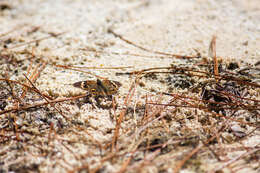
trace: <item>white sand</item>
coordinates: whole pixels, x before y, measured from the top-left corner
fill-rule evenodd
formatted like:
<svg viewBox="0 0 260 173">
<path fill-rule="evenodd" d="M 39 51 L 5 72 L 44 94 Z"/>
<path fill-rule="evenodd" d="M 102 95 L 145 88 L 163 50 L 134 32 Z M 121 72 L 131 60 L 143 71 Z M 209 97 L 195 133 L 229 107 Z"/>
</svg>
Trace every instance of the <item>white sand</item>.
<svg viewBox="0 0 260 173">
<path fill-rule="evenodd" d="M 13 9 L 0 11 L 0 34 L 7 32 L 18 26 L 17 30 L 0 39 L 12 37 L 14 43 L 24 42 L 48 36 L 48 33 L 66 33 L 56 38 L 51 38 L 40 42 L 38 47 L 32 44 L 9 50 L 15 51 L 24 50 L 32 51 L 33 46 L 35 55 L 49 62 L 37 80 L 36 85 L 40 90 L 47 93 L 51 90 L 52 94 L 61 97 L 67 97 L 84 93 L 86 92 L 68 85 L 78 81 L 96 79 L 93 75 L 83 73 L 52 66 L 51 64 L 69 65 L 87 67 L 124 67 L 129 66 L 133 68 L 114 70 L 104 70 L 86 69 L 84 70 L 111 80 L 119 81 L 123 84 L 117 97 L 119 103 L 123 102 L 133 79 L 128 76 L 116 76 L 115 72 L 123 72 L 155 67 L 162 67 L 169 66 L 173 61 L 180 62 L 173 58 L 159 58 L 155 54 L 143 51 L 106 32 L 111 28 L 117 33 L 137 44 L 151 50 L 183 55 L 195 56 L 199 52 L 203 57 L 208 56 L 208 47 L 213 35 L 217 35 L 217 56 L 229 61 L 233 59 L 239 62 L 243 61 L 252 64 L 260 60 L 260 0 L 220 0 L 216 1 L 210 0 L 145 0 L 141 1 L 135 0 L 97 0 L 93 1 L 79 0 L 12 0 L 6 1 Z M 79 108 L 68 103 L 60 106 L 67 109 L 67 115 L 71 117 L 79 115 L 73 119 L 87 122 L 87 128 L 92 136 L 101 143 L 112 139 L 113 133 L 105 133 L 115 127 L 115 121 L 111 121 L 111 113 L 107 110 L 94 109 L 90 104 L 86 104 Z M 52 162 L 51 158 L 46 159 L 41 157 L 37 162 L 41 163 L 40 170 L 44 172 L 64 172 L 66 168 L 70 170 L 81 165 L 68 150 L 63 149 L 63 153 Z M 71 146 L 72 150 L 78 154 L 98 151 L 79 142 L 78 146 Z M 121 166 L 121 161 L 114 164 L 110 162 L 105 163 L 107 172 L 118 170 Z M 139 89 L 134 97 L 133 101 L 138 100 L 139 104 L 144 103 L 145 90 Z M 158 172 L 158 165 L 145 166 L 144 172 Z M 97 166 L 100 161 L 98 156 L 87 159 L 83 163 L 91 163 L 92 158 L 97 161 L 90 168 Z M 12 75 L 11 79 L 22 79 L 24 71 L 19 71 L 18 75 Z M 39 30 L 31 34 L 25 34 L 34 27 L 39 27 Z M 157 85 L 151 86 L 157 89 L 165 90 L 164 86 Z M 68 166 L 64 160 L 58 158 L 62 157 L 73 166 Z M 140 56 L 123 55 L 124 53 L 133 54 L 139 54 Z M 63 136 L 63 138 L 77 138 L 77 136 Z M 131 144 L 131 139 L 124 139 L 130 142 L 119 141 Z M 153 59 L 141 55 L 155 56 Z M 217 164 L 212 161 L 211 169 Z M 210 163 L 202 162 L 203 167 Z M 27 57 L 20 55 L 19 60 Z M 122 128 L 129 126 L 123 123 Z M 89 136 L 83 136 L 90 141 Z M 117 55 L 111 52 L 122 53 Z M 102 51 L 107 53 L 101 53 L 96 51 Z M 24 66 L 30 66 L 28 62 Z M 60 146 L 56 150 L 62 150 Z M 132 168 L 136 169 L 133 163 Z M 87 51 L 86 49 L 95 51 Z"/>
</svg>

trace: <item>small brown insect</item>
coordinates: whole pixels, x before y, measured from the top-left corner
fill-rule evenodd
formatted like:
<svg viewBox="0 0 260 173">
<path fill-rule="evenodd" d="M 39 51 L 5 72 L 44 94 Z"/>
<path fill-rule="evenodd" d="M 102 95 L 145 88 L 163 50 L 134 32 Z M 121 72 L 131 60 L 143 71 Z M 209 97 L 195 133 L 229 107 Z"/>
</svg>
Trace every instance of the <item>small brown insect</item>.
<svg viewBox="0 0 260 173">
<path fill-rule="evenodd" d="M 109 96 L 113 95 L 117 93 L 119 88 L 121 85 L 122 84 L 116 81 L 106 80 L 102 80 L 97 79 L 97 81 L 92 80 L 82 81 L 77 82 L 72 85 L 75 87 L 80 88 L 88 91 L 89 93 L 90 94 L 96 96 Z"/>
</svg>

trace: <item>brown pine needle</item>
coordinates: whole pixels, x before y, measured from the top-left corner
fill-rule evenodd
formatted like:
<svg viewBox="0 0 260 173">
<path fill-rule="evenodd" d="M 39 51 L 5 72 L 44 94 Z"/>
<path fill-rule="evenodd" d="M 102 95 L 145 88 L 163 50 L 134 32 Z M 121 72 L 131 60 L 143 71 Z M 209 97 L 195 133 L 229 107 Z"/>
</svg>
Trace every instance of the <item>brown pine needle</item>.
<svg viewBox="0 0 260 173">
<path fill-rule="evenodd" d="M 204 144 L 199 145 L 185 156 L 184 159 L 183 159 L 177 163 L 176 167 L 175 165 L 174 173 L 176 173 L 180 172 L 181 169 L 187 161 L 201 149 L 206 145 L 208 144 L 216 138 L 219 133 L 223 131 L 224 128 L 225 130 L 225 127 L 221 127 L 219 131 L 216 135 L 212 136 L 211 138 L 204 142 L 202 143 Z"/>
<path fill-rule="evenodd" d="M 133 66 L 125 66 L 119 67 L 121 66 L 117 67 L 86 67 L 82 66 L 84 67 L 73 66 L 59 65 L 54 65 L 54 66 L 63 68 L 68 69 L 102 69 L 100 70 L 105 69 L 112 69 L 110 70 L 115 69 L 115 70 L 118 69 L 122 69 L 133 68 Z"/>
<path fill-rule="evenodd" d="M 69 120 L 68 117 L 65 116 L 62 112 L 62 111 L 55 107 L 55 104 L 51 103 L 50 102 L 36 87 L 29 78 L 25 75 L 24 74 L 25 77 L 30 83 L 33 87 L 34 88 L 36 89 L 37 93 L 38 94 L 47 102 L 58 112 L 67 120 Z"/>
<path fill-rule="evenodd" d="M 31 87 L 26 84 L 24 84 L 18 81 L 6 79 L 0 78 L 0 81 L 6 81 L 20 85 L 29 89 L 33 91 L 37 92 L 37 90 L 35 88 Z M 45 94 L 42 94 L 42 95 L 51 100 L 53 100 L 53 98 Z"/>
<path fill-rule="evenodd" d="M 68 69 L 80 72 L 84 73 L 89 74 L 96 77 L 96 78 L 103 79 L 107 79 L 103 77 L 90 72 L 85 71 L 77 69 L 78 68 L 72 68 L 69 66 L 64 66 L 66 65 L 60 66 L 59 65 L 56 67 L 65 68 L 63 69 Z"/>
<path fill-rule="evenodd" d="M 124 107 L 122 111 L 121 110 L 120 115 L 117 121 L 116 120 L 117 124 L 116 122 L 116 127 L 112 141 L 111 151 L 113 152 L 113 151 L 117 150 L 116 146 L 118 137 L 119 137 L 119 133 L 121 125 L 122 122 L 127 110 L 127 108 L 134 94 L 135 90 L 135 83 L 132 83 L 131 87 L 130 88 L 127 96 L 124 101 Z M 137 77 L 137 79 L 136 82 L 138 79 Z"/>
<path fill-rule="evenodd" d="M 28 45 L 32 43 L 38 43 L 44 40 L 48 39 L 52 37 L 57 37 L 63 34 L 67 33 L 67 31 L 64 31 L 66 32 L 62 32 L 57 34 L 50 34 L 50 36 L 43 37 L 35 40 L 30 41 L 23 43 L 18 44 L 10 47 L 9 48 L 5 48 L 5 50 L 14 49 L 15 48 L 22 47 Z"/>
<path fill-rule="evenodd" d="M 1 37 L 5 36 L 19 29 L 20 29 L 26 25 L 24 24 L 20 25 L 19 25 L 8 31 L 4 33 L 1 33 L 0 36 Z"/>
<path fill-rule="evenodd" d="M 32 63 L 33 63 L 32 59 L 31 59 L 29 67 L 27 70 L 27 75 L 29 75 L 32 68 Z M 21 98 L 24 98 L 27 92 L 28 88 L 26 86 L 25 88 L 24 86 L 23 91 Z M 29 77 L 30 81 L 31 80 L 33 76 L 36 71 L 34 71 Z M 37 67 L 36 68 L 37 70 Z"/>
<path fill-rule="evenodd" d="M 109 29 L 108 32 L 114 35 L 114 36 L 119 38 L 128 44 L 129 44 L 142 50 L 150 53 L 158 54 L 162 55 L 169 56 L 182 59 L 186 59 L 199 58 L 196 56 L 188 56 L 180 55 L 169 53 L 162 52 L 160 51 L 156 51 L 148 49 L 136 44 L 136 43 L 133 42 L 124 38 L 124 37 L 116 33 L 111 29 Z"/>
<path fill-rule="evenodd" d="M 209 173 L 211 173 L 218 172 L 216 171 L 221 170 L 233 163 L 244 157 L 252 154 L 256 152 L 260 151 L 260 149 L 258 148 L 254 148 L 256 149 L 253 149 L 249 151 L 245 152 L 242 154 L 234 158 L 229 161 L 224 163 L 223 165 L 218 167 L 214 170 Z"/>
<path fill-rule="evenodd" d="M 211 43 L 210 41 L 209 52 L 209 57 L 212 57 L 214 62 L 214 71 L 215 79 L 218 75 L 219 76 L 218 66 L 218 62 L 216 54 L 216 38 L 215 34 L 212 38 Z"/>
<path fill-rule="evenodd" d="M 81 98 L 86 97 L 86 94 L 83 95 L 75 96 L 76 97 L 64 98 L 54 100 L 50 100 L 49 102 L 46 101 L 30 105 L 20 106 L 19 108 L 13 107 L 9 109 L 2 111 L 0 111 L 0 115 L 5 114 L 11 112 L 15 112 L 23 110 L 27 110 L 33 108 L 35 108 L 43 106 L 50 104 L 54 104 L 67 101 L 75 100 Z"/>
</svg>

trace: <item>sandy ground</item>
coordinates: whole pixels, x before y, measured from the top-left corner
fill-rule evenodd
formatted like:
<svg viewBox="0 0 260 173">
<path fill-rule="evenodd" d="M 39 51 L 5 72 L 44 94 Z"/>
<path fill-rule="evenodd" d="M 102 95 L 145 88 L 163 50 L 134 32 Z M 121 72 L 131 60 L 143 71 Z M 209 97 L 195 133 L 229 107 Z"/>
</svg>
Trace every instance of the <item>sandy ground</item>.
<svg viewBox="0 0 260 173">
<path fill-rule="evenodd" d="M 119 114 L 134 78 L 128 75 L 115 75 L 119 72 L 126 72 L 156 67 L 166 67 L 171 65 L 186 64 L 184 60 L 152 53 L 155 51 L 186 56 L 195 56 L 208 57 L 209 44 L 213 36 L 216 35 L 216 52 L 218 57 L 226 62 L 236 61 L 240 64 L 254 66 L 260 59 L 260 0 L 217 0 L 170 0 L 92 0 L 11 0 L 9 1 L 0 1 L 0 4 L 8 4 L 4 9 L 1 5 L 0 14 L 0 39 L 1 53 L 7 47 L 5 51 L 16 52 L 16 59 L 23 62 L 17 66 L 13 64 L 0 64 L 0 72 L 3 79 L 7 70 L 10 79 L 25 82 L 23 74 L 28 74 L 28 67 L 36 69 L 46 65 L 35 83 L 38 89 L 42 92 L 58 98 L 66 98 L 86 93 L 85 91 L 71 86 L 75 82 L 87 80 L 96 80 L 94 74 L 104 78 L 121 82 L 122 85 L 116 97 L 119 107 L 114 115 Z M 110 109 L 95 108 L 92 104 L 83 103 L 82 99 L 72 105 L 68 103 L 59 105 L 66 115 L 73 119 L 77 123 L 83 123 L 84 130 L 74 129 L 77 133 L 67 132 L 60 135 L 57 140 L 53 140 L 46 147 L 41 150 L 53 151 L 40 157 L 38 143 L 22 152 L 10 149 L 10 155 L 4 152 L 11 147 L 17 147 L 17 141 L 10 141 L 5 145 L 1 144 L 0 153 L 0 172 L 30 170 L 41 172 L 51 172 L 76 171 L 83 170 L 85 164 L 92 172 L 101 164 L 100 172 L 118 172 L 126 159 L 131 156 L 124 155 L 123 151 L 134 151 L 138 142 L 142 143 L 140 139 L 145 136 L 141 135 L 142 128 L 138 128 L 138 118 L 143 113 L 138 112 L 128 116 L 122 124 L 122 137 L 118 143 L 118 148 L 124 148 L 121 153 L 124 157 L 101 161 L 96 144 L 105 144 L 112 140 L 116 122 Z M 172 172 L 177 162 L 149 153 L 145 157 L 140 152 L 125 171 L 128 172 L 157 172 L 161 171 Z M 157 95 L 151 90 L 167 92 L 167 85 L 152 80 L 143 81 L 146 86 L 137 88 L 130 105 L 134 108 L 144 104 L 146 94 Z M 201 163 L 189 162 L 190 165 L 200 164 L 199 169 L 194 169 L 187 166 L 181 172 L 203 172 L 215 170 L 217 167 L 221 167 L 222 163 L 213 158 L 212 154 L 206 156 L 206 152 L 201 158 Z M 259 131 L 249 139 L 241 142 L 244 146 L 253 147 L 259 145 Z M 52 109 L 47 123 L 53 122 L 55 128 L 59 128 L 59 114 Z M 144 51 L 124 41 L 109 32 L 111 29 L 128 40 L 151 51 Z M 245 171 L 256 172 L 259 165 L 240 162 L 247 168 L 239 170 L 241 172 Z M 82 67 L 83 72 L 58 67 L 53 65 L 62 65 Z M 37 110 L 31 115 L 38 116 L 45 116 L 48 110 Z M 62 33 L 58 36 L 23 45 L 24 43 Z M 234 158 L 243 153 L 243 150 L 238 153 L 228 153 L 227 159 Z M 174 122 L 168 130 L 172 132 L 179 128 Z M 60 146 L 67 140 L 74 140 L 73 144 L 67 143 L 68 148 Z M 164 163 L 155 164 L 150 160 L 163 159 Z M 126 133 L 131 128 L 136 128 L 135 135 Z M 48 136 L 50 132 L 45 130 L 45 142 L 51 139 Z M 259 100 L 259 91 L 251 97 Z M 177 158 L 181 156 L 171 151 L 172 157 Z M 139 163 L 144 157 L 146 161 L 140 167 Z M 231 168 L 224 168 L 223 172 L 230 172 Z M 33 56 L 33 60 L 22 61 Z M 29 112 L 18 115 L 28 116 Z M 49 125 L 40 128 L 50 129 Z M 10 104 L 5 108 L 10 108 L 14 105 Z M 47 63 L 39 63 L 39 59 Z M 90 67 L 109 69 L 94 69 Z M 190 151 L 186 147 L 183 151 Z M 132 138 L 137 143 L 131 142 Z M 151 98 L 157 101 L 159 98 Z M 200 128 L 192 125 L 195 129 Z M 117 67 L 120 69 L 110 69 Z M 29 104 L 33 100 L 28 100 Z M 12 170 L 10 165 L 14 165 Z"/>
</svg>

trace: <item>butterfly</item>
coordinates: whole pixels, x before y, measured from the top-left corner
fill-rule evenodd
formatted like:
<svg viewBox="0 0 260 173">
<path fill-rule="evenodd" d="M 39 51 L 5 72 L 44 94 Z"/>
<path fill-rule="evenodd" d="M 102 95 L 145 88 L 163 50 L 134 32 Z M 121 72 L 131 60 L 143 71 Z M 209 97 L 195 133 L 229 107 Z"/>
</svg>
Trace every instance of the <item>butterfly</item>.
<svg viewBox="0 0 260 173">
<path fill-rule="evenodd" d="M 80 88 L 84 90 L 87 90 L 90 95 L 97 96 L 111 96 L 117 93 L 119 88 L 120 88 L 122 84 L 120 82 L 109 80 L 103 80 L 97 79 L 96 81 L 94 80 L 80 81 L 73 84 L 74 87 Z"/>
</svg>

